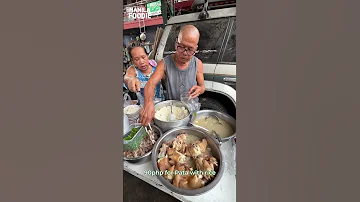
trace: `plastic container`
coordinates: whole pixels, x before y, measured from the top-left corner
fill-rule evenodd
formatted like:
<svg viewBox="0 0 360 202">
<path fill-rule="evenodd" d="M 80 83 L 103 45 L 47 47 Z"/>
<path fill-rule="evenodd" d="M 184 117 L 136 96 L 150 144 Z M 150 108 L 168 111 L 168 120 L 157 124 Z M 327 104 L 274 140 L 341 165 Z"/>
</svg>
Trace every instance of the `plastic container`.
<svg viewBox="0 0 360 202">
<path fill-rule="evenodd" d="M 129 105 L 125 107 L 124 110 L 124 114 L 126 114 L 129 119 L 134 119 L 138 118 L 140 110 L 141 110 L 141 106 L 137 105 Z"/>
<path fill-rule="evenodd" d="M 134 150 L 138 149 L 138 148 L 142 142 L 144 138 L 147 134 L 147 133 L 144 127 L 143 126 L 139 126 L 140 128 L 140 130 L 135 134 L 131 140 L 123 140 L 123 149 L 126 150 Z M 131 130 L 125 134 L 124 137 L 125 139 L 129 134 L 130 136 L 131 131 Z M 138 128 L 137 126 L 136 128 Z"/>
<path fill-rule="evenodd" d="M 192 114 L 198 112 L 200 110 L 201 104 L 193 99 L 190 99 L 190 97 L 188 93 L 186 93 L 188 92 L 184 93 L 180 96 L 180 100 L 184 103 L 189 106 L 190 113 Z"/>
</svg>

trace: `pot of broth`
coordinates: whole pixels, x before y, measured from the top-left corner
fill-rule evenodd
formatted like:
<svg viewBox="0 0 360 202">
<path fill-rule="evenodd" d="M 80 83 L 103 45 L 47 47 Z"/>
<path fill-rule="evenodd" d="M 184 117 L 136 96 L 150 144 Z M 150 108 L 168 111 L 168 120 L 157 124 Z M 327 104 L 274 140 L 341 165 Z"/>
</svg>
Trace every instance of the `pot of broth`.
<svg viewBox="0 0 360 202">
<path fill-rule="evenodd" d="M 229 115 L 226 114 L 218 111 L 212 110 L 201 110 L 192 116 L 190 123 L 195 127 L 199 126 L 200 129 L 204 128 L 208 131 L 216 138 L 218 137 L 214 134 L 214 132 L 219 136 L 220 140 L 219 142 L 222 143 L 227 141 L 231 139 L 236 136 L 236 120 Z"/>
</svg>

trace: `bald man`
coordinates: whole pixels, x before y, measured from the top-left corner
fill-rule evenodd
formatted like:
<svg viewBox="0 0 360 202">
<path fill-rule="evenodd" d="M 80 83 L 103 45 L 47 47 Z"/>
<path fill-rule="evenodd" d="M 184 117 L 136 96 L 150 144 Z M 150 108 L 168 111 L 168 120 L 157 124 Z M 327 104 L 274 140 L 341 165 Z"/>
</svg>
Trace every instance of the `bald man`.
<svg viewBox="0 0 360 202">
<path fill-rule="evenodd" d="M 144 89 L 144 106 L 140 112 L 140 117 L 139 122 L 144 126 L 148 125 L 155 115 L 153 95 L 156 85 L 161 79 L 165 80 L 166 88 L 169 100 L 180 100 L 180 96 L 184 93 L 188 93 L 191 99 L 198 101 L 198 96 L 204 93 L 205 89 L 203 71 L 203 64 L 201 60 L 194 56 L 197 50 L 200 34 L 197 28 L 192 25 L 185 25 L 180 31 L 175 43 L 176 53 L 165 57 L 164 59 L 159 62 L 155 71 L 147 83 Z"/>
</svg>

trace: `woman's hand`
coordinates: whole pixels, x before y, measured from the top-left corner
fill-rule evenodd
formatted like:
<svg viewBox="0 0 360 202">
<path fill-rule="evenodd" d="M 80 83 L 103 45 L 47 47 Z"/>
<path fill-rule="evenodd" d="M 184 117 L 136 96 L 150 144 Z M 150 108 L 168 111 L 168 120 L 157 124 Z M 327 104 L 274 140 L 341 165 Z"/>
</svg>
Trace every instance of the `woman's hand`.
<svg viewBox="0 0 360 202">
<path fill-rule="evenodd" d="M 129 77 L 128 80 L 127 84 L 128 84 L 127 86 L 130 91 L 133 92 L 139 92 L 140 90 L 140 83 L 139 79 L 138 79 L 135 77 Z"/>
</svg>

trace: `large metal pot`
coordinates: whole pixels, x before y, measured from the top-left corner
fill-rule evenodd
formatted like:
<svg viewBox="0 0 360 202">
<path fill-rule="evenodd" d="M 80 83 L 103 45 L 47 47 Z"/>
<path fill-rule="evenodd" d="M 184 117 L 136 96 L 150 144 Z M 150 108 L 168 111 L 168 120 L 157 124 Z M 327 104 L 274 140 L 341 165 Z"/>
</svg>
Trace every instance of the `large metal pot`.
<svg viewBox="0 0 360 202">
<path fill-rule="evenodd" d="M 156 173 L 159 173 L 160 171 L 157 165 L 157 163 L 159 151 L 163 143 L 171 141 L 175 138 L 181 133 L 185 133 L 201 138 L 205 138 L 208 143 L 208 147 L 210 147 L 213 155 L 218 161 L 219 169 L 216 174 L 215 178 L 207 185 L 203 187 L 198 189 L 190 190 L 179 188 L 174 186 L 167 180 L 161 175 L 157 175 L 158 178 L 164 186 L 165 186 L 170 190 L 176 193 L 183 195 L 191 196 L 200 195 L 205 193 L 211 190 L 221 179 L 224 172 L 224 164 L 223 160 L 224 158 L 222 153 L 219 147 L 219 143 L 215 139 L 215 138 L 208 134 L 204 131 L 197 128 L 191 127 L 180 127 L 168 131 L 158 140 L 153 149 L 151 157 L 151 160 L 153 168 Z"/>
<path fill-rule="evenodd" d="M 232 128 L 234 132 L 234 134 L 230 136 L 223 138 L 220 139 L 221 143 L 227 142 L 229 140 L 236 136 L 236 120 L 232 117 L 231 116 L 221 112 L 213 110 L 201 110 L 196 113 L 196 116 L 192 116 L 190 123 L 194 123 L 195 119 L 199 118 L 200 117 L 204 117 L 213 115 L 218 117 L 218 118 L 222 119 L 228 123 Z M 195 124 L 194 127 L 196 127 Z"/>
<path fill-rule="evenodd" d="M 141 164 L 149 162 L 151 160 L 151 156 L 152 150 L 151 150 L 143 156 L 134 158 L 126 158 L 124 155 L 123 159 L 131 163 L 137 164 Z M 161 129 L 154 125 L 151 125 L 152 129 L 161 136 L 159 138 L 157 141 L 160 139 L 163 134 L 161 130 Z M 128 133 L 130 133 L 133 128 L 136 127 L 141 126 L 141 124 L 139 123 L 135 123 L 130 125 Z M 125 133 L 124 137 L 126 135 Z"/>
<path fill-rule="evenodd" d="M 190 120 L 190 113 L 189 106 L 184 103 L 180 101 L 174 100 L 166 100 L 168 101 L 163 101 L 156 104 L 155 105 L 154 107 L 155 111 L 156 111 L 164 107 L 169 106 L 172 104 L 177 107 L 184 107 L 189 111 L 189 115 L 184 118 L 185 119 L 174 121 L 163 121 L 158 119 L 154 117 L 154 121 L 155 125 L 159 127 L 164 133 L 169 130 L 174 128 L 183 126 L 187 126 Z"/>
</svg>

